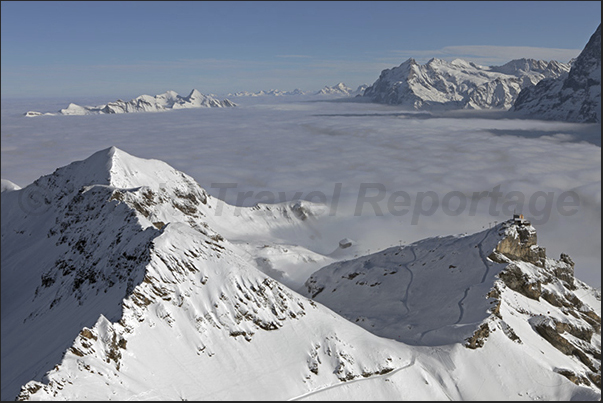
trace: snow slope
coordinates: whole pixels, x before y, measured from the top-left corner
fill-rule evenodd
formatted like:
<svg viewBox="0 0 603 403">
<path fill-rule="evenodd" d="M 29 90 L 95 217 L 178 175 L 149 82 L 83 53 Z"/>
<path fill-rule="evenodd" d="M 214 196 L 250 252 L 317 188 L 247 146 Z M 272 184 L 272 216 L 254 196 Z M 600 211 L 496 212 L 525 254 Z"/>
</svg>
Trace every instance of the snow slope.
<svg viewBox="0 0 603 403">
<path fill-rule="evenodd" d="M 416 316 L 418 329 L 432 328 L 439 310 L 454 312 L 456 342 L 434 347 L 446 335 L 436 331 L 415 346 L 380 336 L 388 327 L 380 326 L 381 331 L 350 321 L 282 283 L 299 284 L 300 270 L 314 270 L 314 265 L 332 262 L 337 254 L 320 256 L 311 248 L 321 241 L 313 238 L 313 222 L 321 220 L 324 208 L 304 201 L 242 208 L 230 206 L 208 195 L 192 178 L 160 161 L 139 159 L 112 147 L 46 175 L 25 188 L 2 192 L 2 399 L 58 399 L 115 400 L 236 399 L 405 398 L 428 399 L 600 399 L 600 390 L 593 386 L 586 359 L 599 366 L 591 350 L 600 347 L 600 330 L 590 331 L 598 320 L 590 316 L 597 297 L 589 287 L 574 280 L 567 263 L 554 262 L 554 267 L 563 269 L 540 286 L 559 295 L 559 307 L 534 299 L 501 284 L 494 275 L 515 252 L 528 259 L 521 245 L 535 238 L 531 228 L 525 241 L 502 243 L 524 233 L 515 226 L 501 227 L 461 239 L 437 238 L 418 243 L 418 262 L 430 262 L 444 253 L 449 256 L 425 270 L 440 270 L 443 262 L 463 255 L 469 273 L 453 283 L 448 275 L 432 278 L 443 294 L 434 304 L 422 303 L 426 311 Z M 550 329 L 552 321 L 571 334 L 569 355 L 563 354 L 533 329 Z M 393 258 L 388 271 L 413 271 L 410 248 Z M 542 274 L 534 266 L 515 259 L 523 273 L 535 279 Z M 391 295 L 384 292 L 378 306 L 400 307 Z M 514 341 L 504 323 L 508 323 L 525 342 Z M 404 303 L 414 309 L 413 286 Z M 338 249 L 353 249 L 353 241 L 343 240 Z M 315 261 L 308 266 L 295 264 L 305 257 Z M 572 290 L 583 306 L 578 306 L 566 290 Z M 475 302 L 477 307 L 463 308 L 463 301 Z M 541 315 L 527 321 L 525 311 Z M 327 266 L 312 277 L 320 276 L 334 266 Z M 268 271 L 261 258 L 274 262 Z M 454 324 L 441 322 L 446 329 L 455 329 Z M 484 338 L 484 325 L 493 330 Z M 465 301 L 458 299 L 464 285 Z M 473 342 L 458 339 L 470 335 Z M 413 284 L 422 284 L 419 275 Z M 490 254 L 497 247 L 500 255 Z M 500 263 L 489 262 L 489 255 Z"/>
<path fill-rule="evenodd" d="M 102 105 L 93 107 L 87 106 L 82 106 L 72 103 L 66 108 L 62 109 L 57 113 L 60 115 L 79 115 L 102 114 L 114 114 L 144 112 L 156 112 L 171 109 L 196 108 L 205 107 L 232 107 L 237 105 L 227 99 L 220 101 L 211 96 L 202 94 L 194 88 L 189 95 L 185 97 L 180 96 L 174 91 L 169 91 L 155 96 L 143 95 L 128 101 L 119 100 Z M 33 111 L 29 111 L 23 116 L 31 117 L 53 115 L 53 113 L 42 113 Z"/>
<path fill-rule="evenodd" d="M 543 80 L 534 87 L 528 87 L 521 92 L 511 110 L 514 115 L 542 119 L 592 123 L 601 122 L 601 28 L 600 24 L 583 50 L 572 65 L 571 69 L 568 73 L 555 78 Z"/>
<path fill-rule="evenodd" d="M 535 84 L 544 78 L 557 77 L 569 70 L 569 65 L 553 61 L 547 62 L 539 60 L 527 59 L 514 60 L 502 66 L 485 67 L 460 59 L 449 62 L 434 58 L 424 65 L 418 64 L 412 57 L 396 68 L 383 70 L 377 81 L 365 90 L 364 97 L 368 97 L 374 102 L 398 105 L 420 110 L 445 109 L 509 109 L 522 89 Z"/>
</svg>

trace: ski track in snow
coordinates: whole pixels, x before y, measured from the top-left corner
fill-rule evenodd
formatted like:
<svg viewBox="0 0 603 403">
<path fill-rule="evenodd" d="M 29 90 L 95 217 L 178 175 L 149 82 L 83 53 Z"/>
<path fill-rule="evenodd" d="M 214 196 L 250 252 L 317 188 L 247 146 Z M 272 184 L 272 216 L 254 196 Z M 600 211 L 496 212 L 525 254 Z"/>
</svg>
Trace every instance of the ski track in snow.
<svg viewBox="0 0 603 403">
<path fill-rule="evenodd" d="M 484 237 L 478 244 L 478 248 L 480 257 L 486 268 L 486 270 L 482 278 L 481 283 L 484 283 L 489 273 L 490 265 L 483 251 L 482 245 L 485 240 L 489 235 L 495 227 L 493 227 L 487 231 L 485 236 Z"/>
<path fill-rule="evenodd" d="M 471 287 L 469 287 L 464 291 L 464 295 L 462 299 L 457 303 L 460 311 L 459 317 L 455 323 L 453 324 L 459 324 L 462 319 L 464 315 L 463 301 L 465 300 L 468 295 L 469 291 L 470 291 Z"/>
<path fill-rule="evenodd" d="M 407 311 L 407 315 L 410 311 L 408 307 L 407 302 L 409 294 L 409 291 L 414 279 L 414 274 L 411 269 L 407 266 L 412 263 L 413 263 L 417 260 L 417 256 L 413 246 L 410 246 L 410 249 L 413 254 L 413 260 L 410 261 L 406 263 L 403 263 L 403 268 L 405 268 L 410 274 L 410 280 L 407 286 L 405 294 L 401 301 L 404 305 Z"/>
<path fill-rule="evenodd" d="M 482 245 L 487 238 L 495 227 L 493 227 L 487 231 L 485 235 L 481 241 L 477 245 L 479 252 L 480 257 L 486 268 L 485 272 L 480 283 L 480 285 L 484 283 L 488 275 L 490 266 L 483 252 Z M 469 286 L 465 291 L 462 299 L 458 303 L 460 314 L 458 320 L 454 323 L 458 325 L 461 321 L 464 315 L 463 301 L 467 298 L 469 292 L 472 287 L 473 286 Z"/>
<path fill-rule="evenodd" d="M 407 369 L 415 365 L 416 358 L 413 356 L 409 364 L 387 373 L 382 375 L 376 375 L 366 378 L 362 378 L 349 381 L 327 386 L 307 393 L 294 398 L 287 400 L 290 401 L 297 401 L 316 394 L 343 386 L 364 381 L 372 380 L 378 378 L 382 378 L 389 377 L 403 370 Z"/>
</svg>

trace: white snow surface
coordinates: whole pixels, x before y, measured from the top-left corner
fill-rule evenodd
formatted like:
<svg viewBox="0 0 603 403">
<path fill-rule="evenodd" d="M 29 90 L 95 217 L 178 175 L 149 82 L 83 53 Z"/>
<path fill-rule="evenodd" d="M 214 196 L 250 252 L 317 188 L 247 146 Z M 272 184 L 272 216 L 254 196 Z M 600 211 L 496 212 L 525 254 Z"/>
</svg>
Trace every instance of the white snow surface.
<svg viewBox="0 0 603 403">
<path fill-rule="evenodd" d="M 583 359 L 561 353 L 534 329 L 550 322 L 530 318 L 545 316 L 555 323 L 566 323 L 571 332 L 564 340 L 584 352 L 592 365 L 600 367 L 600 330 L 584 317 L 600 307 L 600 294 L 580 281 L 562 277 L 555 270 L 570 267 L 565 263 L 549 260 L 543 267 L 499 256 L 496 264 L 488 257 L 502 238 L 515 238 L 519 230 L 507 222 L 473 235 L 434 238 L 328 266 L 334 258 L 318 252 L 321 241 L 316 235 L 321 221 L 330 219 L 326 207 L 302 200 L 237 208 L 211 196 L 189 176 L 158 160 L 137 158 L 113 146 L 48 174 L 23 189 L 2 192 L 2 399 L 13 399 L 22 385 L 20 398 L 35 400 L 115 400 L 312 399 L 533 400 L 599 400 L 601 391 L 590 383 L 577 385 L 559 373 L 565 371 L 587 380 L 591 370 Z M 526 278 L 574 304 L 557 307 L 507 287 L 495 275 L 514 263 Z M 326 288 L 318 295 L 340 295 L 336 300 L 324 299 L 325 306 L 292 290 L 308 272 L 324 265 L 312 278 L 342 284 L 338 292 Z M 481 348 L 467 348 L 465 337 L 485 326 L 490 330 Z M 364 324 L 346 319 L 359 308 L 367 319 Z M 355 296 L 343 318 L 337 313 L 351 292 Z M 340 277 L 360 269 L 367 271 L 351 281 Z M 382 292 L 375 294 L 371 286 L 379 278 Z M 500 302 L 498 316 L 493 311 L 495 299 Z M 599 361 L 590 357 L 598 347 Z M 363 276 L 367 284 L 353 286 Z"/>
</svg>

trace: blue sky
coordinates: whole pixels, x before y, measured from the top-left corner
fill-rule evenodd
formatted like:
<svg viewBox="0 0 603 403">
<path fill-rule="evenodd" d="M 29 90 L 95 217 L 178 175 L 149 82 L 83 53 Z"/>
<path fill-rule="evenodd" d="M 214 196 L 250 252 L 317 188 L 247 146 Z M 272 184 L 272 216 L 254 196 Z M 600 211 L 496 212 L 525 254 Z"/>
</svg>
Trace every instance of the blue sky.
<svg viewBox="0 0 603 403">
<path fill-rule="evenodd" d="M 477 2 L 223 2 L 35 2 L 1 1 L 1 97 L 43 97 L 104 96 L 129 99 L 143 93 L 154 95 L 171 89 L 183 94 L 197 87 L 201 92 L 223 94 L 240 90 L 255 91 L 273 88 L 315 90 L 342 81 L 353 87 L 374 82 L 382 69 L 393 67 L 412 57 L 423 63 L 433 57 L 449 60 L 459 57 L 485 65 L 502 64 L 514 58 L 528 57 L 566 61 L 578 54 L 600 23 L 601 1 Z"/>
</svg>

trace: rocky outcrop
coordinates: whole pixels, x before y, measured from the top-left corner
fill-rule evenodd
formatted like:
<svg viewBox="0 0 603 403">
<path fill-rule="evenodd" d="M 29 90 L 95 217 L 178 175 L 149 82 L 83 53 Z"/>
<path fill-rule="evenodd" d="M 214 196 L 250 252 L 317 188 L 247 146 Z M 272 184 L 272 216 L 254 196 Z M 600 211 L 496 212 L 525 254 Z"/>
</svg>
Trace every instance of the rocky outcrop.
<svg viewBox="0 0 603 403">
<path fill-rule="evenodd" d="M 546 250 L 537 245 L 537 234 L 535 228 L 521 221 L 509 229 L 508 234 L 496 247 L 493 253 L 489 256 L 492 260 L 501 262 L 505 261 L 497 255 L 502 255 L 511 260 L 520 260 L 534 264 L 543 267 L 546 257 Z"/>
<path fill-rule="evenodd" d="M 574 278 L 574 261 L 566 254 L 561 254 L 559 260 L 547 258 L 544 248 L 538 247 L 536 231 L 532 226 L 523 220 L 513 223 L 506 228 L 504 237 L 489 257 L 492 261 L 509 264 L 498 275 L 500 281 L 488 296 L 497 301 L 493 320 L 503 320 L 502 311 L 512 310 L 515 315 L 519 314 L 528 315 L 528 320 L 533 330 L 557 350 L 566 355 L 575 357 L 585 366 L 581 374 L 561 368 L 558 372 L 576 384 L 600 387 L 600 362 L 601 358 L 600 343 L 601 319 L 594 309 L 585 304 L 577 292 L 580 287 L 584 290 L 584 284 Z M 511 299 L 505 296 L 510 291 L 543 304 L 547 312 L 528 309 L 510 303 Z M 477 348 L 482 346 L 489 333 L 483 324 L 467 342 L 467 348 Z M 507 309 L 501 309 L 501 305 L 505 305 Z"/>
</svg>

